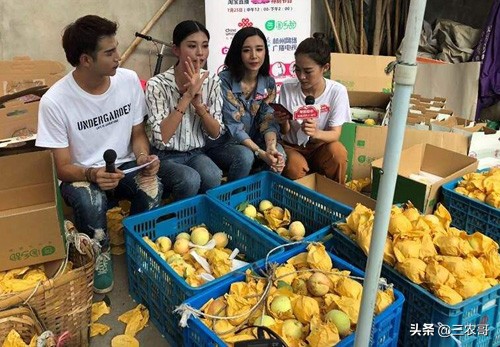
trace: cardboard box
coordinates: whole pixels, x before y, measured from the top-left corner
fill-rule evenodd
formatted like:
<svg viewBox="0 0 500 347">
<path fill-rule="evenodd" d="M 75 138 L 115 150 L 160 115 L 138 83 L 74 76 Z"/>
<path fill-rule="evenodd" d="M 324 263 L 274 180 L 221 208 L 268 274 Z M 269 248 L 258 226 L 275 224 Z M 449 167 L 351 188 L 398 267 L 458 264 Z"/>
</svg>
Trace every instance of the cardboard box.
<svg viewBox="0 0 500 347">
<path fill-rule="evenodd" d="M 353 208 L 359 203 L 374 210 L 375 209 L 376 201 L 358 192 L 352 190 L 320 174 L 314 173 L 297 180 L 295 182 L 313 190 L 330 198 Z"/>
<path fill-rule="evenodd" d="M 361 124 L 351 123 L 345 123 L 342 128 L 341 138 L 340 140 L 346 148 L 348 153 L 348 165 L 347 172 L 348 180 L 369 177 L 371 176 L 371 162 L 376 159 L 383 157 L 385 149 L 388 127 L 382 126 L 366 126 Z M 405 138 L 403 144 L 403 148 L 407 148 L 420 143 L 427 143 L 454 151 L 466 155 L 468 152 L 469 141 L 464 135 L 439 132 L 434 132 L 427 130 L 405 129 Z"/>
<path fill-rule="evenodd" d="M 363 107 L 380 107 L 385 109 L 390 99 L 392 83 L 392 74 L 386 74 L 384 70 L 388 64 L 396 60 L 394 56 L 377 56 L 353 54 L 331 53 L 331 73 L 332 79 L 344 85 L 348 91 L 350 106 Z"/>
<path fill-rule="evenodd" d="M 65 243 L 62 236 L 63 224 L 62 213 L 58 199 L 57 184 L 52 156 L 50 151 L 39 151 L 36 152 L 0 157 L 0 165 L 2 169 L 0 173 L 0 240 L 0 271 L 61 259 L 65 257 Z"/>
<path fill-rule="evenodd" d="M 457 126 L 458 125 L 465 125 L 469 123 L 469 121 L 463 118 L 455 116 L 451 116 L 445 120 L 441 121 L 436 120 L 430 123 L 430 129 L 434 131 L 452 132 L 453 127 Z"/>
<path fill-rule="evenodd" d="M 469 138 L 470 139 L 475 132 L 483 132 L 486 127 L 486 123 L 475 123 L 473 126 L 472 124 L 466 125 L 457 125 L 451 128 L 453 133 L 461 134 Z"/>
<path fill-rule="evenodd" d="M 4 108 L 0 108 L 0 139 L 4 139 L 11 138 L 15 132 L 24 128 L 34 133 L 37 133 L 37 123 L 39 102 L 29 103 L 16 102 L 14 103 L 8 103 Z"/>
<path fill-rule="evenodd" d="M 23 152 L 35 150 L 34 144 L 36 135 L 26 137 L 26 133 L 36 134 L 37 126 L 39 99 L 51 85 L 64 76 L 66 69 L 63 64 L 53 61 L 34 61 L 26 57 L 19 57 L 9 61 L 0 61 L 0 156 L 10 155 Z M 14 133 L 22 130 L 24 136 L 15 136 Z"/>
<path fill-rule="evenodd" d="M 468 173 L 476 171 L 478 164 L 477 159 L 445 149 L 428 144 L 418 144 L 402 151 L 394 196 L 393 203 L 404 203 L 408 201 L 412 202 L 416 208 L 425 213 L 432 213 L 438 198 L 438 193 L 441 186 L 445 183 L 462 176 Z M 372 172 L 373 176 L 372 185 L 372 198 L 376 199 L 383 165 L 383 158 L 372 161 Z M 413 175 L 418 175 L 422 176 L 428 174 L 438 177 L 434 180 L 430 179 L 426 182 L 412 179 Z"/>
<path fill-rule="evenodd" d="M 0 61 L 0 96 L 8 94 L 12 94 L 29 88 L 43 86 L 50 86 L 66 74 L 66 68 L 61 62 L 42 60 L 36 61 L 32 60 L 28 57 L 16 57 L 12 60 Z"/>
</svg>

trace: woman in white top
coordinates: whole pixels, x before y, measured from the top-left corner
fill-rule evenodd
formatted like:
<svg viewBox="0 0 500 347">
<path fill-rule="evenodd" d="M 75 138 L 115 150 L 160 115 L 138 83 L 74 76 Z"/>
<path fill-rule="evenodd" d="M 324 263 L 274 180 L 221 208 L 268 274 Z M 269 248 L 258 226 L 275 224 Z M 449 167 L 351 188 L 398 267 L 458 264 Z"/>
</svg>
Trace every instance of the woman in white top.
<svg viewBox="0 0 500 347">
<path fill-rule="evenodd" d="M 275 116 L 280 125 L 280 130 L 283 135 L 283 145 L 288 159 L 282 174 L 292 179 L 301 178 L 311 171 L 320 173 L 340 183 L 344 183 L 347 164 L 347 152 L 344 146 L 339 142 L 342 124 L 351 120 L 348 96 L 346 88 L 339 83 L 322 77 L 329 68 L 330 54 L 330 48 L 327 42 L 322 37 L 314 35 L 315 37 L 306 39 L 300 43 L 295 52 L 295 72 L 297 77 L 284 82 L 280 91 L 280 103 L 291 111 L 298 106 L 304 105 L 306 96 L 312 96 L 315 100 L 315 104 L 320 106 L 320 114 L 318 119 L 308 119 L 300 123 L 287 117 L 283 112 L 275 112 Z"/>
<path fill-rule="evenodd" d="M 158 175 L 164 184 L 165 192 L 171 193 L 175 200 L 186 198 L 220 185 L 223 171 L 204 153 L 206 139 L 217 139 L 224 131 L 222 120 L 222 97 L 219 80 L 216 75 L 209 76 L 209 72 L 201 69 L 207 59 L 209 52 L 209 32 L 201 23 L 191 20 L 178 23 L 173 32 L 173 52 L 178 58 L 176 65 L 150 79 L 147 84 L 146 93 L 146 101 L 149 111 L 147 122 L 151 129 L 152 151 L 162 160 Z"/>
</svg>

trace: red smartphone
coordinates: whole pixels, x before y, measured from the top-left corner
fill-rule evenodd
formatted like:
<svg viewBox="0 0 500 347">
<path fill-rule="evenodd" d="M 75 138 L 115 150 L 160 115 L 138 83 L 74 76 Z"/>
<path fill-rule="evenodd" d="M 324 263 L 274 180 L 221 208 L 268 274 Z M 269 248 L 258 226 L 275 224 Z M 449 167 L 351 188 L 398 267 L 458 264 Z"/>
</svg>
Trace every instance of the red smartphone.
<svg viewBox="0 0 500 347">
<path fill-rule="evenodd" d="M 270 103 L 269 105 L 276 111 L 282 112 L 288 114 L 286 115 L 290 117 L 288 118 L 293 118 L 293 114 L 286 108 L 282 105 L 278 103 Z"/>
</svg>

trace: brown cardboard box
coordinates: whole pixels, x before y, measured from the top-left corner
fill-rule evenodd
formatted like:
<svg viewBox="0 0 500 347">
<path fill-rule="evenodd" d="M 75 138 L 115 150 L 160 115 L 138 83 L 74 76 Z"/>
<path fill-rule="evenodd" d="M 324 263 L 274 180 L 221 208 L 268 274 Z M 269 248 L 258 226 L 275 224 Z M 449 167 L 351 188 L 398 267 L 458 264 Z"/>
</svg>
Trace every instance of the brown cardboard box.
<svg viewBox="0 0 500 347">
<path fill-rule="evenodd" d="M 368 126 L 352 123 L 345 123 L 342 128 L 341 140 L 348 152 L 348 168 L 347 172 L 349 180 L 370 177 L 371 173 L 371 162 L 376 159 L 383 157 L 384 153 L 388 129 L 388 127 L 376 126 Z M 469 142 L 466 136 L 458 134 L 412 129 L 406 128 L 403 148 L 407 148 L 420 143 L 427 143 L 463 154 L 467 154 L 468 150 Z"/>
<path fill-rule="evenodd" d="M 66 74 L 66 68 L 62 63 L 54 61 L 43 61 L 45 60 L 36 61 L 32 60 L 28 57 L 17 57 L 11 60 L 0 61 L 0 96 L 17 92 L 33 87 L 47 85 L 45 86 L 50 86 Z"/>
<path fill-rule="evenodd" d="M 0 61 L 0 156 L 9 155 L 34 150 L 34 140 L 36 135 L 29 137 L 14 137 L 14 133 L 20 130 L 37 134 L 37 126 L 39 99 L 45 91 L 65 74 L 65 68 L 63 64 L 53 61 L 34 61 L 26 57 L 19 57 L 9 61 Z"/>
<path fill-rule="evenodd" d="M 447 119 L 442 121 L 438 121 L 436 120 L 430 123 L 430 129 L 434 131 L 452 132 L 452 128 L 458 125 L 464 125 L 469 123 L 469 121 L 463 118 L 456 116 L 451 116 Z"/>
<path fill-rule="evenodd" d="M 375 208 L 376 201 L 362 194 L 352 190 L 320 174 L 314 173 L 297 180 L 295 182 L 313 190 L 330 198 L 353 208 L 359 203 L 374 210 Z"/>
<path fill-rule="evenodd" d="M 452 133 L 462 134 L 463 135 L 468 137 L 469 138 L 471 137 L 473 133 L 478 132 L 484 131 L 485 127 L 486 127 L 486 123 L 476 123 L 476 124 L 472 126 L 468 125 L 457 125 L 452 127 Z"/>
<path fill-rule="evenodd" d="M 62 234 L 63 222 L 58 202 L 53 160 L 50 151 L 41 151 L 1 157 L 0 158 L 0 216 L 0 271 L 61 259 L 65 257 L 65 245 Z"/>
<path fill-rule="evenodd" d="M 331 79 L 343 84 L 347 88 L 351 107 L 358 106 L 381 107 L 385 109 L 390 98 L 392 83 L 392 74 L 385 74 L 384 70 L 389 63 L 397 59 L 392 56 L 377 56 L 353 54 L 331 53 Z"/>
<path fill-rule="evenodd" d="M 442 185 L 465 174 L 476 171 L 478 164 L 477 159 L 445 149 L 428 144 L 419 144 L 406 149 L 402 150 L 393 202 L 398 203 L 412 202 L 416 208 L 425 213 L 432 213 L 438 198 L 438 191 Z M 372 198 L 376 199 L 383 165 L 383 158 L 372 161 L 372 171 L 373 175 L 372 186 Z M 415 180 L 414 177 L 424 173 L 435 176 L 435 180 Z"/>
<path fill-rule="evenodd" d="M 37 132 L 37 117 L 39 102 L 27 103 L 18 102 L 7 103 L 5 107 L 0 109 L 0 139 L 4 139 L 11 138 L 14 133 L 19 130 L 25 128 L 35 133 Z"/>
</svg>

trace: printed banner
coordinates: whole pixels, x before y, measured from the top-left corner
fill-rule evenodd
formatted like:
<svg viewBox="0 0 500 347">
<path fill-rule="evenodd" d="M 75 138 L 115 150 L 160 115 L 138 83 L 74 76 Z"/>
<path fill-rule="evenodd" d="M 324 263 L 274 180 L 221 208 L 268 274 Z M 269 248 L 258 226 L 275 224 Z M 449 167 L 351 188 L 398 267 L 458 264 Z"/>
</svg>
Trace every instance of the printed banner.
<svg viewBox="0 0 500 347">
<path fill-rule="evenodd" d="M 302 40 L 310 36 L 311 24 L 311 0 L 205 0 L 206 26 L 210 33 L 210 54 L 208 60 L 208 70 L 217 73 L 223 70 L 225 56 L 235 33 L 241 28 L 249 26 L 257 27 L 262 30 L 267 39 L 270 56 L 270 73 L 275 79 L 279 90 L 283 80 L 288 78 L 295 77 L 294 68 L 294 51 Z"/>
</svg>

